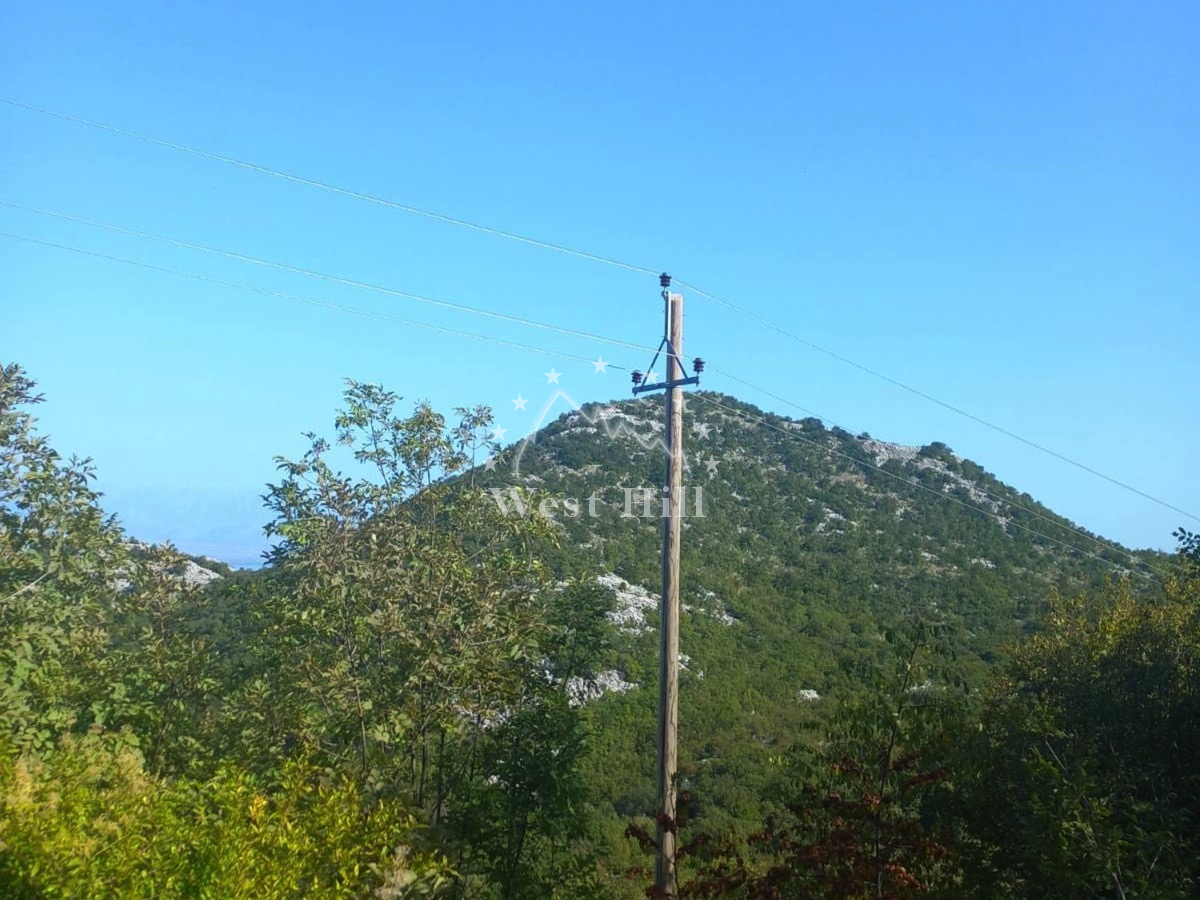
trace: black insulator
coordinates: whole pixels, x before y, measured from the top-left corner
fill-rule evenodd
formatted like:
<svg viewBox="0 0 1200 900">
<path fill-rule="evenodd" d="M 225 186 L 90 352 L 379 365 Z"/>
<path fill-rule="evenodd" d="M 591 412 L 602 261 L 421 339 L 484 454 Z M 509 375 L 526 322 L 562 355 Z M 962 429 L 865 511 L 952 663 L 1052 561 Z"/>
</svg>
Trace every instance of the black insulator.
<svg viewBox="0 0 1200 900">
<path fill-rule="evenodd" d="M 698 375 L 704 372 L 705 362 L 702 358 L 698 357 L 693 360 L 693 366 L 694 372 Z"/>
<path fill-rule="evenodd" d="M 671 284 L 671 276 L 665 272 L 660 275 L 660 286 L 665 289 L 669 288 Z"/>
<path fill-rule="evenodd" d="M 634 385 L 640 385 L 643 379 L 643 375 L 640 371 L 634 370 L 631 375 L 631 379 Z"/>
</svg>

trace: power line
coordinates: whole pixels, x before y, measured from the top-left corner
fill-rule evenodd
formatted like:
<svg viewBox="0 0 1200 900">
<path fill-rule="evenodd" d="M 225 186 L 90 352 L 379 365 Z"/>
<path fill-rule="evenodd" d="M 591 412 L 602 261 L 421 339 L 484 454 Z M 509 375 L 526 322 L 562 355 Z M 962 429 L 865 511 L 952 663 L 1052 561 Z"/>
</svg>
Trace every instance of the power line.
<svg viewBox="0 0 1200 900">
<path fill-rule="evenodd" d="M 116 225 L 16 203 L 0 199 L 0 206 L 6 207 L 170 245 L 343 285 L 376 292 L 533 328 L 552 331 L 568 336 L 646 352 L 654 352 L 654 348 L 575 329 L 449 301 L 429 297 L 326 273 L 169 237 L 131 229 Z"/>
<path fill-rule="evenodd" d="M 847 460 L 857 465 L 877 471 L 901 482 L 979 513 L 989 518 L 996 518 L 994 514 L 983 508 L 969 503 L 873 464 L 836 450 L 824 444 L 804 437 L 760 417 L 752 416 L 702 393 L 691 395 L 746 421 L 765 426 L 788 437 L 816 447 L 830 454 Z M 1125 569 L 1117 564 L 1097 554 L 1040 532 L 1009 519 L 1009 523 L 1034 536 L 1085 555 L 1122 571 L 1134 572 L 1152 581 L 1159 580 L 1139 569 Z M 1136 559 L 1130 555 L 1131 560 Z"/>
<path fill-rule="evenodd" d="M 242 290 L 362 316 L 435 331 L 451 335 L 582 362 L 593 363 L 589 358 L 552 349 L 534 346 L 403 318 L 266 288 L 234 282 L 184 270 L 154 264 L 8 232 L 0 231 L 0 237 L 128 265 L 151 271 L 183 277 L 228 288 Z M 780 427 L 760 417 L 751 416 L 701 393 L 693 395 L 744 420 L 763 425 L 792 438 L 819 448 L 831 454 L 880 472 L 904 483 L 992 518 L 993 514 L 982 508 L 903 477 Z M 1116 567 L 1115 563 L 1098 555 L 1010 520 L 1010 524 L 1039 537 Z M 763 391 L 806 412 L 811 412 L 784 398 L 723 370 L 717 370 L 728 377 L 754 389 Z M 980 489 L 989 496 L 1025 510 L 1060 527 L 1066 527 L 1036 512 Z M 1092 536 L 1079 532 L 1090 539 L 1110 549 Z M 623 370 L 628 368 L 609 363 L 614 369 Z M 1133 570 L 1144 577 L 1153 578 L 1144 572 Z M 1152 568 L 1131 555 L 1130 559 Z"/>
<path fill-rule="evenodd" d="M 58 219 L 265 266 L 273 268 L 442 306 L 482 316 L 516 322 L 526 326 L 552 330 L 574 336 L 644 351 L 650 348 L 602 336 L 459 304 L 423 297 L 413 294 L 245 255 L 58 212 L 37 208 L 0 199 L 0 205 Z M 749 381 L 717 365 L 709 365 L 713 370 L 751 389 L 763 393 L 788 406 L 825 421 L 836 427 L 842 427 L 830 417 L 822 415 L 778 393 Z M 422 327 L 542 352 L 552 352 L 518 343 L 505 341 L 392 317 L 396 321 L 416 327 Z M 332 308 L 363 315 L 380 317 L 380 314 L 260 289 L 254 289 L 305 302 L 314 302 Z M 979 488 L 981 492 L 996 500 L 1001 500 L 1032 515 L 1061 527 L 1067 527 L 1038 512 Z M 157 268 L 147 264 L 60 245 L 43 242 L 50 246 L 149 268 Z M 1072 531 L 1102 546 L 1107 546 L 1103 542 L 1078 528 L 1070 527 Z M 156 267 L 161 270 L 190 277 L 207 278 L 182 271 Z M 210 278 L 215 283 L 247 289 L 255 288 Z M 585 359 L 559 353 L 564 358 Z"/>
<path fill-rule="evenodd" d="M 864 364 L 815 343 L 747 309 L 681 280 L 676 281 L 681 287 L 731 310 L 810 348 L 921 398 L 935 404 L 1019 442 L 1166 508 L 1200 522 L 1199 516 L 1148 493 L 1138 488 L 972 413 L 966 410 L 889 376 Z"/>
<path fill-rule="evenodd" d="M 366 317 L 393 322 L 411 327 L 422 328 L 460 337 L 468 338 L 499 345 L 594 364 L 590 358 L 582 356 L 432 324 L 334 303 L 266 288 L 229 281 L 187 271 L 89 250 L 12 233 L 0 231 L 0 237 L 70 252 L 76 254 L 124 264 L 152 271 L 184 277 L 233 289 L 244 290 Z M 628 367 L 608 363 L 612 368 L 625 371 Z"/>
<path fill-rule="evenodd" d="M 1068 530 L 1108 550 L 1113 549 L 1110 544 L 1080 528 L 1069 524 L 1065 525 L 1051 517 L 1003 496 L 987 490 L 976 482 L 974 488 L 995 502 L 1002 502 L 1058 527 Z M 849 431 L 844 426 L 827 416 L 822 415 L 804 407 L 784 396 L 769 389 L 753 383 L 717 366 L 709 364 L 709 368 L 738 383 L 753 390 L 761 392 L 776 400 L 823 421 L 830 426 Z M 1149 564 L 1139 560 L 1140 563 L 1162 575 L 1166 575 Z"/>
<path fill-rule="evenodd" d="M 641 274 L 657 274 L 652 269 L 454 217 L 235 158 L 9 98 L 0 97 L 0 102 L 21 109 L 236 167 L 475 231 Z M 752 311 L 677 278 L 678 285 L 838 361 L 957 414 L 1163 507 L 1200 522 L 1199 516 L 1068 456 L 846 356 L 815 343 Z"/>
<path fill-rule="evenodd" d="M 658 275 L 655 271 L 577 249 L 544 241 L 408 205 L 370 194 L 350 189 L 265 166 L 159 138 L 8 98 L 0 97 L 0 101 L 11 106 L 114 134 L 277 178 L 449 224 L 517 242 L 642 274 Z"/>
<path fill-rule="evenodd" d="M 761 392 L 809 416 L 820 419 L 831 424 L 836 424 L 828 417 L 801 405 L 766 388 L 761 387 L 738 376 L 726 369 L 710 362 L 706 362 L 706 367 L 744 386 Z"/>
</svg>

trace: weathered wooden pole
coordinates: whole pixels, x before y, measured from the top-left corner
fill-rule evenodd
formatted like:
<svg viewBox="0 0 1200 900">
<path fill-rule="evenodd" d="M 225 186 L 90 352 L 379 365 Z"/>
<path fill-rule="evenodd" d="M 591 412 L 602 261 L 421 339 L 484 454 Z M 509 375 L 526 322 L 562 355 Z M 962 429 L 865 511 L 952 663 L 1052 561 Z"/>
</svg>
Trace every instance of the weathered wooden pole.
<svg viewBox="0 0 1200 900">
<path fill-rule="evenodd" d="M 666 459 L 662 554 L 662 587 L 660 607 L 660 655 L 658 761 L 657 859 L 655 884 L 664 897 L 676 898 L 675 862 L 676 842 L 678 687 L 679 679 L 680 568 L 681 523 L 684 512 L 684 494 L 682 482 L 683 403 L 681 382 L 684 378 L 683 363 L 683 296 L 669 292 L 669 277 L 664 275 L 662 283 L 668 348 L 666 380 L 671 385 L 665 392 L 665 431 Z"/>
</svg>

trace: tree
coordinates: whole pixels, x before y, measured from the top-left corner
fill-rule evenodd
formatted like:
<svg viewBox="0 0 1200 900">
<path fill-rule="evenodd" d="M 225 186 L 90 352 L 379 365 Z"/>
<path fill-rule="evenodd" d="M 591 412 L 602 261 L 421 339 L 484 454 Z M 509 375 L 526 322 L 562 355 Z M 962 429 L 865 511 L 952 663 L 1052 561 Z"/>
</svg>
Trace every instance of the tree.
<svg viewBox="0 0 1200 900">
<path fill-rule="evenodd" d="M 488 873 L 501 900 L 588 896 L 597 889 L 584 838 L 587 830 L 586 785 L 581 764 L 588 736 L 580 704 L 610 654 L 611 626 L 606 616 L 613 606 L 613 595 L 591 580 L 578 576 L 549 593 L 545 611 L 548 628 L 542 644 L 541 676 L 528 680 L 521 695 L 498 724 L 481 734 L 475 767 L 489 776 L 469 781 L 450 814 L 448 824 L 463 849 L 455 867 L 465 876 L 476 870 Z"/>
<path fill-rule="evenodd" d="M 1098 594 L 1055 599 L 1040 631 L 1019 648 L 990 691 L 975 728 L 965 733 L 957 796 L 949 799 L 966 835 L 964 860 L 979 896 L 1045 898 L 1075 896 L 1167 898 L 1189 895 L 1200 876 L 1194 851 L 1200 825 L 1194 811 L 1200 807 L 1200 768 L 1194 748 L 1200 745 L 1200 610 L 1192 546 L 1182 534 L 1178 569 L 1155 599 L 1139 598 L 1128 581 L 1116 582 Z"/>
<path fill-rule="evenodd" d="M 62 731 L 85 724 L 95 685 L 88 675 L 106 643 L 105 601 L 114 592 L 114 582 L 132 564 L 114 520 L 103 515 L 91 483 L 94 473 L 89 459 L 63 459 L 36 430 L 36 422 L 29 408 L 43 401 L 32 382 L 16 364 L 0 366 L 0 727 L 18 746 L 32 751 L 48 748 Z"/>
<path fill-rule="evenodd" d="M 93 725 L 130 732 L 142 751 L 147 769 L 155 775 L 213 772 L 223 743 L 218 648 L 195 626 L 214 598 L 194 585 L 190 586 L 178 575 L 184 558 L 169 545 L 140 548 L 128 569 L 126 585 L 105 607 L 109 639 L 104 655 L 96 661 L 94 678 L 104 687 L 104 703 L 93 703 Z"/>
<path fill-rule="evenodd" d="M 886 666 L 872 673 L 870 689 L 844 705 L 830 721 L 824 739 L 814 746 L 800 747 L 790 762 L 789 799 L 748 842 L 748 854 L 733 845 L 703 837 L 684 848 L 708 859 L 699 876 L 684 887 L 683 896 L 754 898 L 760 900 L 811 898 L 896 900 L 951 888 L 959 882 L 947 838 L 923 818 L 923 804 L 932 789 L 947 780 L 946 688 L 963 685 L 948 664 L 952 658 L 945 626 L 916 621 L 906 630 L 885 635 L 895 651 Z"/>
<path fill-rule="evenodd" d="M 271 487 L 266 501 L 277 516 L 268 531 L 283 538 L 272 559 L 291 588 L 269 600 L 269 666 L 288 675 L 259 700 L 293 716 L 291 739 L 378 790 L 408 792 L 438 821 L 450 781 L 448 743 L 468 737 L 504 713 L 535 663 L 541 625 L 538 597 L 547 575 L 529 551 L 542 532 L 536 519 L 505 517 L 483 492 L 447 479 L 464 471 L 471 426 L 453 430 L 426 404 L 418 404 L 410 417 L 395 416 L 397 396 L 378 387 L 350 382 L 333 445 L 313 434 L 311 448 L 300 461 L 278 460 L 285 480 Z M 335 470 L 329 457 L 346 450 L 374 476 L 350 477 Z"/>
</svg>

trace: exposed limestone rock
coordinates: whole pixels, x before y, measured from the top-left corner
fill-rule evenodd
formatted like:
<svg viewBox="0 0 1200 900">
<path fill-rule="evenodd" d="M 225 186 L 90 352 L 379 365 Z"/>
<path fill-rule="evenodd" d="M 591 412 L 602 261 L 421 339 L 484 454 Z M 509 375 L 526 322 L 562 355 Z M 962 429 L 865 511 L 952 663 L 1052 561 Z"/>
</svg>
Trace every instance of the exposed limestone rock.
<svg viewBox="0 0 1200 900">
<path fill-rule="evenodd" d="M 566 681 L 566 689 L 571 705 L 578 706 L 594 701 L 609 693 L 621 693 L 637 688 L 637 684 L 625 680 L 620 672 L 614 669 L 597 673 L 595 679 L 586 679 L 575 675 Z"/>
</svg>

